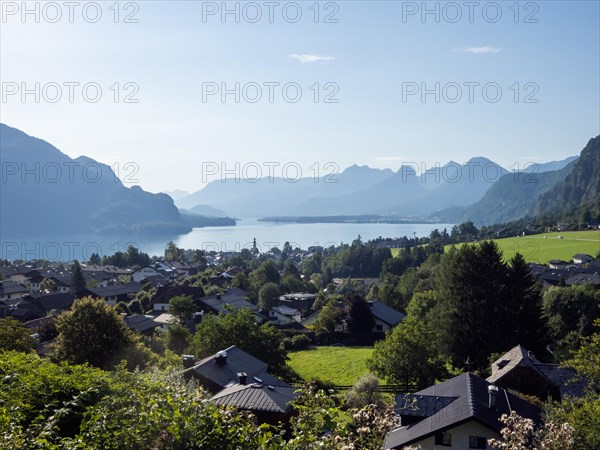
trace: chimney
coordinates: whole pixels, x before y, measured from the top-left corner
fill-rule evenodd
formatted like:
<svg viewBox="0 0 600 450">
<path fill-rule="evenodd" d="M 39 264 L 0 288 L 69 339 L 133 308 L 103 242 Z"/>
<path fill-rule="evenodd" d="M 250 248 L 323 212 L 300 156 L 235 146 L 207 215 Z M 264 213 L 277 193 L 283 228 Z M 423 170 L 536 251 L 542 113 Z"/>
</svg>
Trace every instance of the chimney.
<svg viewBox="0 0 600 450">
<path fill-rule="evenodd" d="M 215 359 L 218 365 L 223 366 L 226 364 L 227 364 L 227 352 L 225 351 L 220 351 L 216 354 Z"/>
<path fill-rule="evenodd" d="M 237 373 L 239 385 L 246 385 L 247 381 L 247 373 L 243 372 L 239 372 L 241 373 Z"/>
<path fill-rule="evenodd" d="M 193 367 L 195 364 L 195 356 L 193 355 L 182 355 L 182 360 L 184 369 L 187 369 Z"/>
<path fill-rule="evenodd" d="M 489 385 L 488 388 L 488 395 L 489 403 L 488 407 L 492 409 L 496 407 L 496 401 L 498 393 L 498 387 L 494 385 Z"/>
</svg>

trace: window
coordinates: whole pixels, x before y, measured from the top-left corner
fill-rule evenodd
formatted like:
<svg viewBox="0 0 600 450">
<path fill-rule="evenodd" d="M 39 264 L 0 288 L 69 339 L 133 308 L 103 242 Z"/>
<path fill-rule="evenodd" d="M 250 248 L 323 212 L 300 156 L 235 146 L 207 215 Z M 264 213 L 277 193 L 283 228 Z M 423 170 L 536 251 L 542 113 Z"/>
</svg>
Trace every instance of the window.
<svg viewBox="0 0 600 450">
<path fill-rule="evenodd" d="M 484 437 L 473 436 L 469 436 L 469 448 L 474 449 L 486 449 L 487 447 L 487 439 Z"/>
<path fill-rule="evenodd" d="M 443 433 L 436 433 L 435 438 L 435 444 L 438 445 L 447 446 L 451 446 L 451 434 L 442 432 Z"/>
<path fill-rule="evenodd" d="M 382 331 L 383 329 L 383 325 L 379 324 L 376 325 L 376 330 L 378 331 Z"/>
</svg>

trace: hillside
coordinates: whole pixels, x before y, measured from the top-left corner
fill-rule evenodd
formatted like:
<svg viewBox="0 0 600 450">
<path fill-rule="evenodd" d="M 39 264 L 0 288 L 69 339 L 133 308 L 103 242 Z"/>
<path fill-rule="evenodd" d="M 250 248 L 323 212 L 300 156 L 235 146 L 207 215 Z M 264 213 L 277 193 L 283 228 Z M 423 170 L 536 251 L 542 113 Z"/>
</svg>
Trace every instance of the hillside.
<svg viewBox="0 0 600 450">
<path fill-rule="evenodd" d="M 464 208 L 441 211 L 434 215 L 444 220 L 450 220 L 459 223 L 471 220 L 476 226 L 489 225 L 507 222 L 532 214 L 540 196 L 564 180 L 576 163 L 572 162 L 561 170 L 532 173 L 518 173 L 506 174 L 495 183 L 478 202 Z"/>
<path fill-rule="evenodd" d="M 563 214 L 571 212 L 577 212 L 596 218 L 600 217 L 600 136 L 590 139 L 573 168 L 564 180 L 540 197 L 534 209 L 534 213 L 539 215 L 556 214 Z"/>
<path fill-rule="evenodd" d="M 38 236 L 58 236 L 73 233 L 109 233 L 180 234 L 190 231 L 190 227 L 183 223 L 180 215 L 171 198 L 165 194 L 154 194 L 143 191 L 139 186 L 126 187 L 115 175 L 110 167 L 83 156 L 72 159 L 47 142 L 0 123 L 0 162 L 3 168 L 3 177 L 0 192 L 0 227 L 3 237 Z"/>
</svg>

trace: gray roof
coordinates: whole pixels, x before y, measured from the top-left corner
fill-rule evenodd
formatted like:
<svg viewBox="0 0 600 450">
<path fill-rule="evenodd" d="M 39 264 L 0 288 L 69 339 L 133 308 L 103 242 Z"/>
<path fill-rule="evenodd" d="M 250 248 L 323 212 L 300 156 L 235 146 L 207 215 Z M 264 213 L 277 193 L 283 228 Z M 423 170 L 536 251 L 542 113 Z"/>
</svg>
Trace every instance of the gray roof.
<svg viewBox="0 0 600 450">
<path fill-rule="evenodd" d="M 596 274 L 578 273 L 566 279 L 565 282 L 566 285 L 580 285 L 591 284 L 595 286 L 600 286 L 600 275 Z"/>
<path fill-rule="evenodd" d="M 586 380 L 579 376 L 577 372 L 574 368 L 567 367 L 563 367 L 557 364 L 548 364 L 541 363 L 534 365 L 538 370 L 556 386 L 559 388 L 561 399 L 566 396 L 581 397 L 585 395 L 586 388 L 587 384 Z"/>
<path fill-rule="evenodd" d="M 488 387 L 491 383 L 473 374 L 468 372 L 410 395 L 401 395 L 397 396 L 398 407 L 394 410 L 401 415 L 415 416 L 419 406 L 426 408 L 422 413 L 423 419 L 415 423 L 397 428 L 389 432 L 385 437 L 384 449 L 394 449 L 415 443 L 438 432 L 444 431 L 473 420 L 498 433 L 504 426 L 498 421 L 502 414 L 508 414 L 513 410 L 523 417 L 530 418 L 536 422 L 540 420 L 540 409 L 534 405 L 508 392 L 502 388 L 498 388 L 495 408 L 490 408 L 488 402 Z"/>
<path fill-rule="evenodd" d="M 518 366 L 527 366 L 535 368 L 534 363 L 541 363 L 521 345 L 517 345 L 492 363 L 491 370 L 492 368 L 492 373 L 486 380 L 491 383 L 496 383 Z"/>
<path fill-rule="evenodd" d="M 297 309 L 289 307 L 285 305 L 280 305 L 282 306 L 278 306 L 271 308 L 271 310 L 285 316 L 292 316 L 298 314 L 299 312 Z"/>
<path fill-rule="evenodd" d="M 255 312 L 259 310 L 257 306 L 245 300 L 244 297 L 249 294 L 247 292 L 237 288 L 230 288 L 222 293 L 205 297 L 199 299 L 199 301 L 218 313 L 226 313 L 227 311 L 225 307 L 227 305 L 231 306 L 235 309 L 245 308 Z"/>
<path fill-rule="evenodd" d="M 152 316 L 148 316 L 140 314 L 135 314 L 124 318 L 125 323 L 132 329 L 141 333 L 151 330 L 161 325 L 161 324 L 154 321 Z"/>
<path fill-rule="evenodd" d="M 369 303 L 373 317 L 374 317 L 392 326 L 396 326 L 406 317 L 403 313 L 396 310 L 388 306 L 377 300 L 369 301 Z"/>
<path fill-rule="evenodd" d="M 267 364 L 235 346 L 231 346 L 224 350 L 227 354 L 226 364 L 221 365 L 216 362 L 216 355 L 212 355 L 200 361 L 189 370 L 195 375 L 207 379 L 223 388 L 227 386 L 238 382 L 238 373 L 245 372 L 249 383 L 256 382 L 263 383 L 269 385 L 289 386 L 288 384 L 267 373 L 268 368 Z"/>
<path fill-rule="evenodd" d="M 10 294 L 28 292 L 27 288 L 16 282 L 11 280 L 0 281 L 0 295 L 6 295 Z"/>
<path fill-rule="evenodd" d="M 234 384 L 224 389 L 211 398 L 211 401 L 222 406 L 229 406 L 252 411 L 288 413 L 293 409 L 291 403 L 296 397 L 294 388 L 290 386 L 276 386 L 257 383 L 244 385 Z"/>
<path fill-rule="evenodd" d="M 138 292 L 142 289 L 143 285 L 140 283 L 134 282 L 130 282 L 125 284 L 109 285 L 105 287 L 87 288 L 88 291 L 99 297 L 108 297 L 121 295 L 128 294 L 133 294 Z"/>
<path fill-rule="evenodd" d="M 521 345 L 517 345 L 492 363 L 492 374 L 486 381 L 493 383 L 501 382 L 502 378 L 508 374 L 517 367 L 528 367 L 535 372 L 542 378 L 546 378 L 551 384 L 559 388 L 561 398 L 567 395 L 578 397 L 582 396 L 585 390 L 586 382 L 579 377 L 575 369 L 554 364 L 543 363 L 536 359 L 534 355 L 529 352 Z"/>
<path fill-rule="evenodd" d="M 576 254 L 574 255 L 573 255 L 572 259 L 581 259 L 589 261 L 593 261 L 594 259 L 591 255 L 585 254 Z"/>
<path fill-rule="evenodd" d="M 75 296 L 72 294 L 67 292 L 65 293 L 56 293 L 44 294 L 32 300 L 32 304 L 33 303 L 37 305 L 45 312 L 49 312 L 52 310 L 62 311 L 71 307 L 75 300 Z"/>
</svg>

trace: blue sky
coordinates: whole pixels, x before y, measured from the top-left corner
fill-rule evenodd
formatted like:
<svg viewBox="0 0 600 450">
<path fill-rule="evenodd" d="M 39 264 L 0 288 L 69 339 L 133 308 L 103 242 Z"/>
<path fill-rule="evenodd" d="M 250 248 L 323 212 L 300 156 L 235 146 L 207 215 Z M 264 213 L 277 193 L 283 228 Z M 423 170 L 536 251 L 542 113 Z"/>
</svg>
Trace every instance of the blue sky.
<svg viewBox="0 0 600 450">
<path fill-rule="evenodd" d="M 354 163 L 397 170 L 407 160 L 428 167 L 451 160 L 462 162 L 481 154 L 507 167 L 559 159 L 578 153 L 590 138 L 600 134 L 600 2 L 478 2 L 471 19 L 465 2 L 426 4 L 430 10 L 439 9 L 439 15 L 421 16 L 422 2 L 319 2 L 319 19 L 315 24 L 314 2 L 274 2 L 273 24 L 264 2 L 256 2 L 263 16 L 257 23 L 249 23 L 257 9 L 241 2 L 239 24 L 233 15 L 202 15 L 222 6 L 222 2 L 121 2 L 117 24 L 111 2 L 99 3 L 102 17 L 94 24 L 94 8 L 75 10 L 70 24 L 66 5 L 57 1 L 62 17 L 54 24 L 54 8 L 40 2 L 39 24 L 32 13 L 24 17 L 5 3 L 21 8 L 21 2 L 4 2 L 0 34 L 0 75 L 4 97 L 0 106 L 0 121 L 50 142 L 72 157 L 83 154 L 119 168 L 132 161 L 139 167 L 135 177 L 143 188 L 153 191 L 181 189 L 192 191 L 202 187 L 203 163 L 210 162 L 235 170 L 235 163 L 297 163 L 307 177 L 313 174 L 315 162 L 322 168 L 330 161 L 342 169 Z M 220 94 L 203 97 L 203 90 L 224 84 L 232 90 L 240 82 L 240 103 L 230 94 L 222 101 Z M 96 104 L 85 99 L 80 86 L 96 82 L 103 92 Z M 281 86 L 292 82 L 303 91 L 297 103 L 285 100 Z M 40 102 L 32 96 L 9 95 L 14 86 L 32 88 L 40 82 Z M 440 97 L 406 94 L 412 88 L 435 90 L 438 82 Z M 78 83 L 71 103 L 64 82 Z M 256 84 L 262 88 L 262 100 L 251 104 Z M 275 83 L 273 103 L 269 103 L 266 83 Z M 47 100 L 56 98 L 53 82 L 62 87 L 61 97 L 54 104 Z M 125 94 L 132 94 L 137 103 L 124 103 Z M 138 23 L 122 23 L 129 12 Z M 299 6 L 302 16 L 296 23 L 291 23 Z M 329 12 L 338 23 L 323 23 Z M 328 93 L 337 103 L 323 102 Z M 473 89 L 473 101 L 469 102 L 469 82 Z M 503 96 L 493 102 L 499 87 Z M 452 24 L 458 10 L 463 16 Z"/>
</svg>

